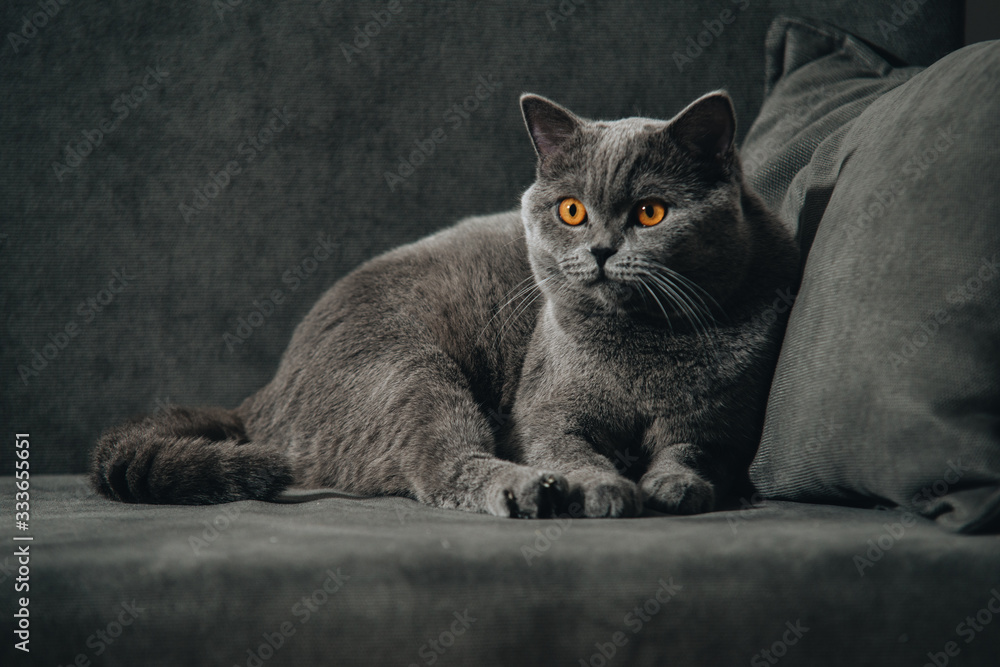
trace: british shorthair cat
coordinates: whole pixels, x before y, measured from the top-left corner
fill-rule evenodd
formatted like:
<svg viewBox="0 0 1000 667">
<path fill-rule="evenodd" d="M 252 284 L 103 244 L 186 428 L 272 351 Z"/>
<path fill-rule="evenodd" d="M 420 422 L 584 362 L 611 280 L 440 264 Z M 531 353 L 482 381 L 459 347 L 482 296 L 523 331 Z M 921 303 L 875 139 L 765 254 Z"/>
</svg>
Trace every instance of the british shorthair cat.
<svg viewBox="0 0 1000 667">
<path fill-rule="evenodd" d="M 523 194 L 520 211 L 473 218 L 369 261 L 336 283 L 298 326 L 273 380 L 235 410 L 172 408 L 107 430 L 94 451 L 92 479 L 101 494 L 126 502 L 190 504 L 272 499 L 289 485 L 331 487 L 359 494 L 407 496 L 435 506 L 514 517 L 550 517 L 567 509 L 586 517 L 630 517 L 648 508 L 682 514 L 710 511 L 744 474 L 755 452 L 785 322 L 772 306 L 777 293 L 796 288 L 799 254 L 788 230 L 746 185 L 735 145 L 735 113 L 727 93 L 703 95 L 669 121 L 635 118 L 607 122 L 585 120 L 543 97 L 524 95 L 520 106 L 538 157 L 536 182 Z"/>
</svg>

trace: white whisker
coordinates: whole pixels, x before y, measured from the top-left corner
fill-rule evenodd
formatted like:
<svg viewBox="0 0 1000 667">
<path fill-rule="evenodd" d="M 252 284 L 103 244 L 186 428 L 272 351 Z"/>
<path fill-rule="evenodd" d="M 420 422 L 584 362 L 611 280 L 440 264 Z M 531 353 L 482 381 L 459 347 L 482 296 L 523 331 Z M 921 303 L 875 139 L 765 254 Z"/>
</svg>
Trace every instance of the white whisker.
<svg viewBox="0 0 1000 667">
<path fill-rule="evenodd" d="M 526 297 L 519 305 L 514 308 L 512 312 L 501 325 L 494 341 L 494 346 L 499 345 L 503 338 L 504 334 L 513 323 L 540 297 L 545 293 L 540 288 L 556 276 L 552 275 L 537 283 L 532 283 L 531 287 L 537 290 L 536 294 L 532 295 L 530 299 Z M 531 294 L 530 290 L 526 293 Z"/>
<path fill-rule="evenodd" d="M 649 286 L 640 275 L 640 283 L 650 294 L 656 302 L 664 316 L 667 322 L 672 335 L 674 332 L 671 320 L 665 309 L 653 290 Z"/>
<path fill-rule="evenodd" d="M 503 305 L 499 307 L 477 336 L 475 342 L 478 343 L 482 336 L 497 317 L 515 300 L 530 292 L 532 288 L 536 287 L 533 274 L 529 276 L 521 281 L 507 293 L 516 292 L 514 296 L 508 299 Z M 526 282 L 530 284 L 526 286 L 522 287 Z"/>
<path fill-rule="evenodd" d="M 711 309 L 705 302 L 703 296 L 710 300 L 711 302 L 719 312 L 724 314 L 725 312 L 720 305 L 708 291 L 686 276 L 669 267 L 651 260 L 645 260 L 652 266 L 672 276 L 691 291 L 694 296 L 701 302 L 705 313 L 715 319 Z"/>
<path fill-rule="evenodd" d="M 706 324 L 697 311 L 692 306 L 678 286 L 665 279 L 665 278 L 650 272 L 649 277 L 653 280 L 653 284 L 657 285 L 663 290 L 664 294 L 669 294 L 673 304 L 677 306 L 681 313 L 689 321 L 697 336 L 703 332 L 707 333 Z"/>
</svg>

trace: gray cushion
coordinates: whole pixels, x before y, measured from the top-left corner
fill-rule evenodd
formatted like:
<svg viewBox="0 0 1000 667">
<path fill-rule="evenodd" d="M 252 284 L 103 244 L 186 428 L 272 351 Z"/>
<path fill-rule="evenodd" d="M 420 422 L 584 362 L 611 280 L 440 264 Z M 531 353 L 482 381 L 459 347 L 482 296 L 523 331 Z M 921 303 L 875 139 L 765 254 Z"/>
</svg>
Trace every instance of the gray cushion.
<svg viewBox="0 0 1000 667">
<path fill-rule="evenodd" d="M 861 504 L 888 502 L 938 520 L 941 525 L 964 532 L 1000 527 L 1000 198 L 1000 43 L 979 43 L 953 53 L 877 99 L 858 116 L 817 146 L 807 167 L 798 172 L 782 202 L 783 213 L 796 223 L 805 245 L 812 241 L 771 393 L 763 439 L 750 475 L 766 497 Z"/>
<path fill-rule="evenodd" d="M 765 100 L 741 147 L 741 160 L 750 183 L 772 208 L 780 209 L 786 192 L 795 175 L 808 164 L 817 146 L 830 135 L 844 130 L 875 100 L 921 71 L 921 67 L 896 67 L 860 39 L 827 23 L 791 17 L 778 17 L 769 27 L 765 48 Z"/>
<path fill-rule="evenodd" d="M 354 499 L 324 492 L 296 493 L 285 503 L 241 502 L 223 506 L 181 507 L 120 504 L 96 497 L 81 476 L 32 477 L 33 535 L 31 577 L 32 654 L 3 664 L 70 665 L 80 653 L 95 666 L 205 665 L 267 667 L 290 665 L 517 665 L 697 666 L 773 664 L 761 652 L 782 657 L 780 664 L 841 667 L 845 665 L 919 666 L 953 640 L 960 643 L 962 665 L 986 665 L 1000 653 L 998 617 L 967 645 L 955 626 L 987 605 L 997 584 L 995 537 L 958 537 L 935 528 L 932 522 L 905 513 L 769 501 L 744 509 L 687 517 L 648 517 L 624 520 L 519 521 L 427 507 L 401 498 Z M 13 498 L 12 478 L 0 478 L 0 498 Z M 0 560 L 8 573 L 17 564 L 9 553 Z M 127 627 L 114 626 L 123 612 Z"/>
</svg>

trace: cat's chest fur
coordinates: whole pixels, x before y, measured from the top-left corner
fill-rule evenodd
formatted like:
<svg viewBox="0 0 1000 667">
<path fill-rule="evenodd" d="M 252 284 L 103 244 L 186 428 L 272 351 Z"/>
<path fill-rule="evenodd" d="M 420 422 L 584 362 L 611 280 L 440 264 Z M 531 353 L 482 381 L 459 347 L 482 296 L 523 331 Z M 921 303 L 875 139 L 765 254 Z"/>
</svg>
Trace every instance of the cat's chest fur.
<svg viewBox="0 0 1000 667">
<path fill-rule="evenodd" d="M 586 435 L 597 440 L 636 439 L 658 418 L 681 439 L 695 430 L 703 434 L 725 412 L 731 413 L 747 380 L 746 373 L 753 359 L 746 357 L 746 334 L 718 326 L 709 331 L 671 331 L 665 323 L 636 323 L 626 319 L 561 313 L 557 304 L 546 303 L 542 308 L 525 355 L 518 391 L 515 416 L 528 414 L 531 410 L 559 408 L 568 412 L 601 416 L 593 421 L 593 432 Z"/>
</svg>

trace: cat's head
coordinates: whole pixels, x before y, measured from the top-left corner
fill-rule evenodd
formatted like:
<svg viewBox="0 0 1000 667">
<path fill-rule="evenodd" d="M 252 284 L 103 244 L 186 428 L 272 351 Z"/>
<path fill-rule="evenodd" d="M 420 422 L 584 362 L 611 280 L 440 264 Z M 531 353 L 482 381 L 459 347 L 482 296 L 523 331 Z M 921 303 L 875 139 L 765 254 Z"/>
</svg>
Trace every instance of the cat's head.
<svg viewBox="0 0 1000 667">
<path fill-rule="evenodd" d="M 523 115 L 538 155 L 537 179 L 522 197 L 522 214 L 531 264 L 537 280 L 550 299 L 588 313 L 635 313 L 681 315 L 713 300 L 723 302 L 737 288 L 747 265 L 750 233 L 741 208 L 742 176 L 734 145 L 735 116 L 731 99 L 722 91 L 700 97 L 668 122 L 637 117 L 610 122 L 585 120 L 545 98 L 526 94 L 520 99 Z"/>
</svg>

